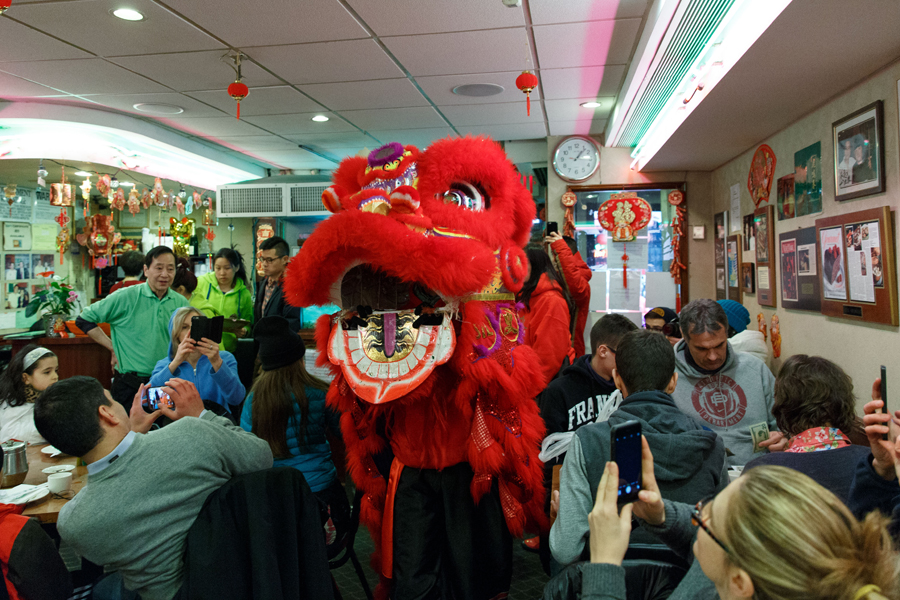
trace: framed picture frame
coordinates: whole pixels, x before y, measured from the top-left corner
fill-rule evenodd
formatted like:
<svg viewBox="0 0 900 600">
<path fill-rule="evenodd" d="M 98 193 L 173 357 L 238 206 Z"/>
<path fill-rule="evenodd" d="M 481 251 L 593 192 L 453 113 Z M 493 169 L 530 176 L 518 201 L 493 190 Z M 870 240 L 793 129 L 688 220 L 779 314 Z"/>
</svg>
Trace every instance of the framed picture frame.
<svg viewBox="0 0 900 600">
<path fill-rule="evenodd" d="M 794 217 L 823 212 L 822 197 L 822 180 L 821 141 L 816 142 L 794 153 L 794 175 L 793 182 L 794 204 Z"/>
<path fill-rule="evenodd" d="M 826 315 L 860 321 L 899 326 L 898 311 L 895 246 L 893 227 L 893 216 L 888 206 L 816 220 L 817 265 L 821 287 L 821 312 Z"/>
<path fill-rule="evenodd" d="M 842 201 L 883 192 L 885 187 L 883 101 L 878 100 L 833 123 L 834 176 L 835 186 L 835 201 Z"/>
<path fill-rule="evenodd" d="M 777 307 L 777 288 L 775 268 L 778 258 L 775 252 L 775 246 L 774 217 L 775 207 L 771 204 L 758 208 L 754 213 L 754 227 L 756 235 L 756 278 L 757 300 L 760 305 L 772 307 Z"/>
<path fill-rule="evenodd" d="M 716 300 L 723 300 L 727 298 L 727 283 L 726 256 L 725 256 L 728 221 L 728 211 L 724 211 L 714 215 L 713 235 L 714 251 L 714 261 L 716 276 Z"/>
<path fill-rule="evenodd" d="M 116 227 L 119 231 L 134 230 L 138 231 L 145 227 L 149 227 L 150 215 L 150 209 L 142 209 L 139 212 L 133 215 L 128 211 L 117 211 L 116 218 Z"/>
<path fill-rule="evenodd" d="M 742 276 L 741 271 L 742 249 L 741 234 L 733 234 L 726 237 L 726 264 L 727 290 L 728 298 L 742 304 Z"/>
<path fill-rule="evenodd" d="M 821 308 L 820 292 L 821 282 L 820 275 L 817 269 L 817 240 L 815 227 L 808 227 L 779 234 L 780 271 L 782 307 L 786 309 L 820 312 Z"/>
<path fill-rule="evenodd" d="M 751 262 L 745 262 L 741 264 L 741 274 L 742 290 L 744 294 L 755 294 L 755 264 Z"/>
</svg>

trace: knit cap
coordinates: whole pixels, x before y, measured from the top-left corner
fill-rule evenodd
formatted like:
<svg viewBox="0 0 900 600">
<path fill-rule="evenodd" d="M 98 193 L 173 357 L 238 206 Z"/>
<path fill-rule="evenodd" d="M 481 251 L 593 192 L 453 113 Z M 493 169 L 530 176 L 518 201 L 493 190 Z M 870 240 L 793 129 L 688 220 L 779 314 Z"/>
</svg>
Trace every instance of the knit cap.
<svg viewBox="0 0 900 600">
<path fill-rule="evenodd" d="M 670 308 L 666 307 L 657 307 L 652 309 L 645 314 L 643 318 L 656 318 L 663 319 L 665 325 L 678 318 L 678 314 Z"/>
<path fill-rule="evenodd" d="M 269 316 L 261 319 L 254 328 L 254 337 L 260 346 L 258 355 L 263 371 L 269 371 L 290 365 L 303 358 L 305 351 L 305 346 L 300 336 L 290 330 L 288 321 L 280 316 Z"/>
<path fill-rule="evenodd" d="M 748 310 L 741 304 L 733 300 L 719 300 L 718 302 L 724 310 L 727 316 L 729 325 L 736 333 L 740 333 L 746 330 L 747 326 L 750 322 L 750 316 Z"/>
</svg>

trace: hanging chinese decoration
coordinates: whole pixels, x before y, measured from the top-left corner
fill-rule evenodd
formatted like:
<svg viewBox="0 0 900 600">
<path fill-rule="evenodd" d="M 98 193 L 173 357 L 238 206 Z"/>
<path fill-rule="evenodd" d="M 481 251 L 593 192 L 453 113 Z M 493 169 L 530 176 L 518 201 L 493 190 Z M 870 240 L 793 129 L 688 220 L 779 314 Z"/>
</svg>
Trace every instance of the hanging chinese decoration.
<svg viewBox="0 0 900 600">
<path fill-rule="evenodd" d="M 241 67 L 241 61 L 244 55 L 238 51 L 234 55 L 228 54 L 226 55 L 233 64 L 231 65 L 237 75 L 235 81 L 228 86 L 227 93 L 237 102 L 237 109 L 236 118 L 240 120 L 240 103 L 249 93 L 249 89 L 247 85 L 242 82 Z"/>
<path fill-rule="evenodd" d="M 782 338 L 780 332 L 780 321 L 778 315 L 773 315 L 771 319 L 771 342 L 773 350 L 773 358 L 779 358 L 781 354 L 781 346 Z"/>
<path fill-rule="evenodd" d="M 767 145 L 763 144 L 756 151 L 751 162 L 750 171 L 748 177 L 748 189 L 757 207 L 763 202 L 768 202 L 770 191 L 773 183 L 776 163 L 776 158 L 772 149 Z"/>
<path fill-rule="evenodd" d="M 601 226 L 612 233 L 613 242 L 626 242 L 635 240 L 635 233 L 649 224 L 652 214 L 651 206 L 646 200 L 639 198 L 635 192 L 626 192 L 611 195 L 609 200 L 599 207 L 598 219 Z M 627 248 L 623 247 L 623 287 L 627 288 Z"/>
<path fill-rule="evenodd" d="M 176 197 L 175 201 L 175 205 L 178 212 L 179 213 L 183 215 L 185 214 L 185 206 L 180 197 Z"/>
<path fill-rule="evenodd" d="M 153 202 L 152 203 L 151 193 L 149 189 L 146 188 L 142 191 L 140 200 L 141 204 L 144 209 L 149 209 Z"/>
<path fill-rule="evenodd" d="M 71 184 L 66 183 L 65 173 L 65 169 L 63 166 L 60 183 L 51 184 L 50 189 L 50 199 L 49 201 L 52 206 L 67 207 L 72 206 L 73 201 Z"/>
<path fill-rule="evenodd" d="M 4 194 L 8 202 L 9 206 L 10 214 L 10 218 L 12 215 L 12 207 L 15 202 L 17 188 L 17 184 L 7 184 L 4 189 Z"/>
<path fill-rule="evenodd" d="M 517 77 L 515 82 L 518 89 L 519 89 L 526 94 L 527 115 L 530 116 L 530 94 L 538 84 L 538 77 L 529 70 L 525 70 Z"/>
<path fill-rule="evenodd" d="M 0 15 L 4 14 L 10 7 L 11 5 L 11 0 L 0 0 Z"/>
<path fill-rule="evenodd" d="M 768 341 L 769 337 L 769 327 L 766 323 L 766 315 L 760 313 L 756 315 L 756 327 L 763 336 L 763 342 Z"/>
<path fill-rule="evenodd" d="M 129 194 L 127 202 L 128 210 L 132 215 L 136 215 L 140 210 L 141 204 L 139 192 L 133 187 Z"/>
<path fill-rule="evenodd" d="M 109 193 L 111 189 L 111 178 L 108 174 L 104 174 L 99 176 L 97 187 L 99 194 L 104 197 L 108 197 Z"/>
<path fill-rule="evenodd" d="M 574 207 L 577 201 L 577 197 L 575 193 L 568 191 L 561 196 L 561 203 L 565 209 L 565 213 L 562 233 L 563 237 L 574 237 L 575 230 L 574 217 Z"/>
<path fill-rule="evenodd" d="M 118 244 L 121 237 L 112 224 L 112 215 L 95 214 L 90 216 L 82 232 L 76 235 L 76 239 L 80 245 L 84 246 L 92 258 L 90 268 L 102 269 L 109 264 L 109 257 L 114 247 Z M 98 277 L 98 291 L 102 278 Z"/>
<path fill-rule="evenodd" d="M 205 236 L 209 243 L 209 250 L 211 255 L 213 247 L 212 243 L 216 236 L 213 228 L 217 223 L 217 219 L 214 215 L 214 201 L 211 197 L 202 201 L 205 207 L 202 220 L 202 224 L 207 227 L 207 232 Z M 213 269 L 212 258 L 210 255 L 210 269 Z"/>
<path fill-rule="evenodd" d="M 86 178 L 80 187 L 82 195 L 83 205 L 83 216 L 86 220 L 89 212 L 91 190 L 92 187 L 90 178 Z"/>
<path fill-rule="evenodd" d="M 265 276 L 262 263 L 262 251 L 260 247 L 263 241 L 276 236 L 272 224 L 264 223 L 258 226 L 256 234 L 256 271 L 258 276 L 261 277 Z"/>
<path fill-rule="evenodd" d="M 110 208 L 121 211 L 125 210 L 126 200 L 123 189 L 120 187 L 115 190 L 110 196 Z"/>
<path fill-rule="evenodd" d="M 183 216 L 180 220 L 170 216 L 170 234 L 173 238 L 173 242 L 174 250 L 177 256 L 185 257 L 189 256 L 189 247 L 191 238 L 194 232 L 194 221 Z"/>
<path fill-rule="evenodd" d="M 686 266 L 681 261 L 681 255 L 680 248 L 684 233 L 684 224 L 686 213 L 685 207 L 683 206 L 684 196 L 683 192 L 678 190 L 674 190 L 668 194 L 668 200 L 669 204 L 675 207 L 675 215 L 671 223 L 671 247 L 673 256 L 670 266 L 670 274 L 673 278 L 674 282 L 678 287 L 682 282 L 682 272 L 686 270 Z M 676 288 L 676 312 L 679 312 L 681 308 L 681 300 L 680 287 Z"/>
<path fill-rule="evenodd" d="M 67 226 L 70 221 L 67 210 L 63 209 L 54 219 L 61 229 L 58 233 L 56 240 L 56 246 L 60 256 L 60 265 L 64 264 L 64 254 L 71 242 L 70 234 Z"/>
<path fill-rule="evenodd" d="M 164 196 L 165 194 L 161 180 L 159 177 L 154 179 L 154 185 L 152 190 L 150 193 L 150 198 L 153 204 L 160 206 L 165 205 L 165 200 Z"/>
</svg>

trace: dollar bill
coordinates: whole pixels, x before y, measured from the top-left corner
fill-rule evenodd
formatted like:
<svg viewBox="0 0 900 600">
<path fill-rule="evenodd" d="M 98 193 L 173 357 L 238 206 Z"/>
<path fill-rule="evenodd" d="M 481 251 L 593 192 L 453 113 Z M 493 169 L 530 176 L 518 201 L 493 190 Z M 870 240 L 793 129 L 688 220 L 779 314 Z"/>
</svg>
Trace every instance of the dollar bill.
<svg viewBox="0 0 900 600">
<path fill-rule="evenodd" d="M 769 429 L 767 423 L 763 422 L 758 424 L 751 425 L 749 428 L 753 442 L 753 453 L 764 451 L 765 447 L 760 447 L 759 443 L 769 439 Z"/>
</svg>

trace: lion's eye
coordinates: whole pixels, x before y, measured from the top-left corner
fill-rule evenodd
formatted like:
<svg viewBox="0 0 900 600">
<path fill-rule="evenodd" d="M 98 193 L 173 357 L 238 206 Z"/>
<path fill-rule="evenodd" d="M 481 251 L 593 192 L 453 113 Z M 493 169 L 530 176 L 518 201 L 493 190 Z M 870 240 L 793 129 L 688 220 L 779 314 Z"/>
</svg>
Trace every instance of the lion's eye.
<svg viewBox="0 0 900 600">
<path fill-rule="evenodd" d="M 447 204 L 454 204 L 466 209 L 474 211 L 483 211 L 490 208 L 490 202 L 488 196 L 475 185 L 467 182 L 457 181 L 452 183 L 447 191 L 443 195 L 443 201 Z"/>
</svg>

